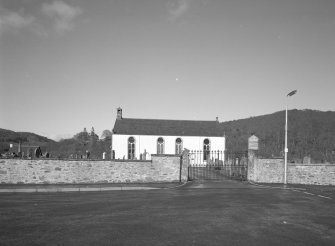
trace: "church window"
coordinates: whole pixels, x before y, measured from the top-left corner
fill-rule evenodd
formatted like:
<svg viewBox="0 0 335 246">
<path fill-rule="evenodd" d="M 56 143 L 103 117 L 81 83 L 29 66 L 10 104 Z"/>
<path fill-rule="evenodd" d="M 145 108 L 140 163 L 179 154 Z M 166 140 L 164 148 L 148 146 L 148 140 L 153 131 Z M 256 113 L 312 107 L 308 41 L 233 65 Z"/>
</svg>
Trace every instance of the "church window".
<svg viewBox="0 0 335 246">
<path fill-rule="evenodd" d="M 134 137 L 129 137 L 128 140 L 128 159 L 133 160 L 131 159 L 135 159 L 135 141 Z"/>
<path fill-rule="evenodd" d="M 160 136 L 157 140 L 157 154 L 164 154 L 164 139 L 161 137 Z"/>
<path fill-rule="evenodd" d="M 207 139 L 204 139 L 203 144 L 203 151 L 204 157 L 203 155 L 203 160 L 209 160 L 210 156 L 210 143 L 209 139 L 205 138 Z"/>
<path fill-rule="evenodd" d="M 175 154 L 181 154 L 182 152 L 182 145 L 183 143 L 181 138 L 177 138 L 175 142 Z"/>
</svg>

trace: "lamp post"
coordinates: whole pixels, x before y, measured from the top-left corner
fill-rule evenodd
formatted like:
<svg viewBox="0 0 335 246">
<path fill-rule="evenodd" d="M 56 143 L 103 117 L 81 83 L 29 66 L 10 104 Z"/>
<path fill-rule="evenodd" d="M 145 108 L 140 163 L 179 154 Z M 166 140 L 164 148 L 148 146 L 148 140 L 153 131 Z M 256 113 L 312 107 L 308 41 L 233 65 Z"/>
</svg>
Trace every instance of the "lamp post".
<svg viewBox="0 0 335 246">
<path fill-rule="evenodd" d="M 287 156 L 288 150 L 287 143 L 287 139 L 288 123 L 287 125 L 288 119 L 288 109 L 287 98 L 290 96 L 292 96 L 297 93 L 297 90 L 294 90 L 287 94 L 286 99 L 286 103 L 285 120 L 285 148 L 284 150 L 285 156 L 284 179 L 284 184 L 287 184 Z"/>
</svg>

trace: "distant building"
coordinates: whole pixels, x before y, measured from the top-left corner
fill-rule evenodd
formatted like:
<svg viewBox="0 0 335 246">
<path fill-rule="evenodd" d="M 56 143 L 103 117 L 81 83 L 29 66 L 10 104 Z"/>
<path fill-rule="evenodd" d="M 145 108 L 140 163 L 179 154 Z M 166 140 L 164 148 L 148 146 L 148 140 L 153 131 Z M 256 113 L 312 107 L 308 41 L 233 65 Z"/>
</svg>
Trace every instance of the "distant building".
<svg viewBox="0 0 335 246">
<path fill-rule="evenodd" d="M 184 149 L 196 151 L 202 155 L 202 160 L 206 162 L 210 155 L 210 151 L 220 151 L 224 154 L 225 146 L 225 137 L 218 121 L 201 121 L 179 120 L 146 119 L 122 118 L 122 108 L 117 108 L 117 116 L 113 130 L 112 141 L 112 148 L 115 152 L 115 159 L 151 159 L 151 154 L 181 154 Z"/>
</svg>

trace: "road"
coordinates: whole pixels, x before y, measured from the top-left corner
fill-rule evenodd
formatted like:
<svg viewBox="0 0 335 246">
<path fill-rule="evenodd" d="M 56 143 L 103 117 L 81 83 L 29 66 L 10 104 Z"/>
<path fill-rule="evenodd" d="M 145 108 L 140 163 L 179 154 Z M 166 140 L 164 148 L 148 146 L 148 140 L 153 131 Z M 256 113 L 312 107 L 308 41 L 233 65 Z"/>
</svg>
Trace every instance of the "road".
<svg viewBox="0 0 335 246">
<path fill-rule="evenodd" d="M 335 245 L 335 200 L 331 197 L 326 198 L 300 189 L 283 189 L 278 187 L 260 186 L 229 180 L 218 182 L 207 181 L 190 183 L 177 189 L 169 189 L 130 191 L 46 193 L 0 193 L 0 245 Z"/>
</svg>

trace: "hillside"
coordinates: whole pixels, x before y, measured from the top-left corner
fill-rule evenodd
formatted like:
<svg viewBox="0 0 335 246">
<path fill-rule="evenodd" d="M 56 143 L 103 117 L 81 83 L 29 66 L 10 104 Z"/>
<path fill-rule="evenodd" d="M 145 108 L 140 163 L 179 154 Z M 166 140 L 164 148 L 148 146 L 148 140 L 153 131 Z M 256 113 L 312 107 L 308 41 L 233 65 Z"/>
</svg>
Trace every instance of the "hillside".
<svg viewBox="0 0 335 246">
<path fill-rule="evenodd" d="M 18 143 L 19 141 L 24 142 L 37 143 L 41 143 L 56 142 L 43 136 L 38 135 L 34 133 L 26 132 L 15 132 L 10 130 L 2 129 L 0 127 L 0 142 L 11 142 Z"/>
<path fill-rule="evenodd" d="M 311 156 L 314 161 L 327 161 L 334 162 L 335 158 L 335 112 L 329 111 L 325 112 L 313 110 L 289 110 L 288 115 L 288 144 L 289 152 L 288 156 L 290 160 L 302 159 L 305 156 Z M 259 154 L 265 157 L 274 157 L 283 156 L 283 152 L 285 140 L 285 111 L 280 111 L 272 114 L 225 122 L 220 124 L 225 132 L 227 148 L 228 152 L 239 152 L 247 150 L 247 140 L 252 133 L 259 137 L 260 141 L 260 147 Z"/>
<path fill-rule="evenodd" d="M 43 136 L 38 135 L 34 133 L 26 132 L 17 132 L 0 128 L 0 153 L 3 153 L 9 151 L 9 147 L 11 143 L 12 144 L 14 145 L 13 151 L 16 152 L 19 143 L 20 141 L 23 146 L 40 146 L 44 148 L 49 144 L 55 143 L 55 141 L 47 138 Z"/>
</svg>

